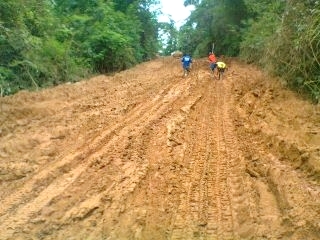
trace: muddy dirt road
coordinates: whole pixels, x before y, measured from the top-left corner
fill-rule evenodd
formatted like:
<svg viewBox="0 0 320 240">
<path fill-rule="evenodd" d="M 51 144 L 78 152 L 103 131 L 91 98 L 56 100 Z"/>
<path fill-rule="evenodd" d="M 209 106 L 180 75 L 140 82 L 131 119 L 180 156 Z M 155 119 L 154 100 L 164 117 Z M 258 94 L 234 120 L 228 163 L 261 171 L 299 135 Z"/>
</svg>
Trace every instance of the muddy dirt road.
<svg viewBox="0 0 320 240">
<path fill-rule="evenodd" d="M 208 64 L 203 58 L 195 61 L 190 77 L 182 78 L 179 60 L 168 58 L 160 58 L 112 76 L 100 76 L 74 84 L 67 84 L 35 93 L 22 92 L 0 100 L 0 240 L 48 239 L 53 240 L 107 240 L 130 239 L 158 240 L 199 239 L 208 240 L 255 239 L 320 239 L 320 109 L 288 91 L 278 83 L 262 74 L 258 69 L 232 60 L 228 61 L 229 69 L 222 81 L 212 80 L 208 72 Z"/>
</svg>

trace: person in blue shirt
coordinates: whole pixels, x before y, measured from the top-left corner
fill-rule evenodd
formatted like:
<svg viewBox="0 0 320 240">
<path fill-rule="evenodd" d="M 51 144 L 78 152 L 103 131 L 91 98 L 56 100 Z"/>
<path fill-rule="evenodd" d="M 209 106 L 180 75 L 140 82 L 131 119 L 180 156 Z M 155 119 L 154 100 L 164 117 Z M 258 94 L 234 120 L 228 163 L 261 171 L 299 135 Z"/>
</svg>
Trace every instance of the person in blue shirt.
<svg viewBox="0 0 320 240">
<path fill-rule="evenodd" d="M 184 54 L 181 60 L 183 69 L 184 71 L 184 76 L 187 76 L 189 73 L 191 69 L 192 57 L 190 55 L 186 54 Z"/>
</svg>

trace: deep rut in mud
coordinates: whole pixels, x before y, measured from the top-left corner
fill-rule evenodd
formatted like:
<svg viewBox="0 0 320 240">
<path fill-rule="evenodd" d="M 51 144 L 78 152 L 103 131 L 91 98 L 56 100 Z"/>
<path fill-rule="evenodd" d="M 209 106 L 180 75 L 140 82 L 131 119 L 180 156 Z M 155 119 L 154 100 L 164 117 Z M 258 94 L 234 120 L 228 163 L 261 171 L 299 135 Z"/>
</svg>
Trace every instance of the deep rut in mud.
<svg viewBox="0 0 320 240">
<path fill-rule="evenodd" d="M 13 96 L 0 99 L 1 114 L 0 151 L 1 168 L 0 177 L 0 239 L 170 239 L 320 239 L 320 187 L 319 183 L 320 161 L 320 112 L 318 108 L 288 91 L 273 79 L 269 79 L 253 66 L 244 65 L 235 60 L 228 60 L 229 69 L 222 80 L 211 79 L 208 69 L 208 63 L 203 59 L 196 60 L 190 75 L 183 79 L 179 60 L 171 58 L 160 58 L 112 76 L 100 76 L 74 84 L 68 84 L 34 93 L 21 92 Z"/>
</svg>

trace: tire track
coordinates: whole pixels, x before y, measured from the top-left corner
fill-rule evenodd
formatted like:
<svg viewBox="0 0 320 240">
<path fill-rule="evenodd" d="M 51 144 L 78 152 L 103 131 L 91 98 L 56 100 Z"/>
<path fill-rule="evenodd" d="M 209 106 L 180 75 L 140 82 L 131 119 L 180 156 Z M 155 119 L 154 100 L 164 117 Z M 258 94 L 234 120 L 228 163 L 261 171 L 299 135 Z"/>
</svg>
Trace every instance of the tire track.
<svg viewBox="0 0 320 240">
<path fill-rule="evenodd" d="M 250 66 L 235 62 L 224 81 L 209 80 L 206 60 L 196 61 L 191 75 L 183 80 L 180 75 L 181 67 L 179 60 L 159 59 L 111 77 L 101 76 L 84 83 L 70 84 L 42 92 L 18 94 L 4 100 L 5 106 L 4 113 L 11 118 L 7 121 L 3 115 L 5 133 L 3 137 L 2 156 L 0 211 L 0 239 L 8 240 L 19 239 L 181 239 L 221 240 L 260 239 L 319 239 L 319 182 L 310 166 L 318 159 L 316 127 L 317 112 L 310 114 L 307 103 L 292 98 Z M 292 106 L 301 106 L 298 113 Z"/>
<path fill-rule="evenodd" d="M 1 201 L 0 217 L 1 228 L 7 230 L 2 236 L 5 239 L 14 233 L 15 228 L 20 227 L 26 223 L 30 217 L 44 206 L 50 202 L 50 200 L 59 195 L 87 169 L 90 165 L 99 155 L 101 149 L 116 145 L 118 143 L 122 142 L 124 136 L 128 136 L 128 133 L 133 129 L 141 129 L 152 121 L 162 116 L 171 108 L 167 107 L 180 97 L 180 94 L 187 92 L 188 84 L 186 81 L 184 84 L 178 83 L 172 84 L 166 88 L 158 95 L 154 97 L 151 101 L 142 103 L 139 107 L 135 108 L 123 121 L 112 128 L 105 131 L 93 139 L 91 144 L 83 151 L 79 154 L 72 153 L 58 161 L 51 166 L 48 166 L 30 180 L 20 189 L 13 194 Z M 51 172 L 73 161 L 77 161 L 80 156 L 84 161 L 80 162 L 74 169 L 69 172 L 58 177 L 48 184 L 47 188 L 41 192 L 36 196 L 33 195 L 33 189 L 37 182 L 44 181 L 49 178 Z M 29 198 L 29 201 L 24 201 Z"/>
<path fill-rule="evenodd" d="M 226 107 L 226 103 L 229 99 L 225 99 L 225 90 L 223 81 L 216 81 L 212 93 L 210 94 L 214 96 L 212 101 L 213 105 L 214 125 L 216 126 L 213 130 L 213 138 L 214 144 L 213 153 L 213 157 L 210 163 L 210 188 L 211 190 L 208 195 L 208 201 L 210 202 L 208 210 L 208 221 L 206 229 L 206 238 L 209 239 L 215 238 L 220 239 L 230 239 L 234 238 L 234 230 L 233 215 L 228 186 L 229 168 L 228 163 L 231 159 L 228 159 L 227 152 L 232 150 L 227 148 L 224 137 L 225 129 L 223 122 L 224 116 L 223 112 Z"/>
<path fill-rule="evenodd" d="M 171 239 L 180 239 L 191 238 L 192 236 L 201 234 L 201 226 L 204 226 L 206 221 L 207 195 L 208 188 L 207 183 L 208 165 L 209 153 L 207 145 L 208 143 L 208 138 L 207 134 L 198 134 L 194 133 L 195 138 L 193 139 L 193 143 L 204 143 L 204 145 L 193 145 L 191 149 L 185 153 L 185 158 L 191 158 L 190 167 L 191 174 L 190 176 L 189 187 L 187 190 L 186 198 L 181 199 L 179 210 L 176 214 L 176 220 L 173 227 Z M 205 119 L 205 115 L 199 123 L 200 126 L 199 133 L 208 133 L 209 131 L 206 124 L 202 121 Z"/>
<path fill-rule="evenodd" d="M 187 134 L 188 144 L 191 145 L 184 154 L 184 159 L 190 159 L 188 176 L 181 176 L 182 180 L 190 184 L 186 194 L 183 194 L 180 198 L 180 202 L 174 215 L 173 221 L 170 232 L 170 239 L 174 240 L 179 239 L 238 239 L 239 221 L 237 217 L 238 212 L 250 212 L 250 207 L 244 190 L 246 185 L 242 176 L 244 169 L 241 152 L 237 148 L 237 141 L 233 129 L 233 125 L 229 113 L 229 105 L 231 100 L 230 91 L 230 87 L 223 82 L 209 82 L 210 86 L 203 89 L 203 100 L 198 103 L 193 116 L 201 116 L 196 125 L 193 123 L 189 127 L 191 128 Z M 253 214 L 248 214 L 247 219 Z"/>
<path fill-rule="evenodd" d="M 208 211 L 210 203 L 208 200 L 211 196 L 214 182 L 212 180 L 211 162 L 214 156 L 212 151 L 214 143 L 214 138 L 213 134 L 215 122 L 213 108 L 209 107 L 214 101 L 214 96 L 212 93 L 213 82 L 211 82 L 210 87 L 204 89 L 203 100 L 199 102 L 195 111 L 194 116 L 201 116 L 197 123 L 192 125 L 188 137 L 190 146 L 184 157 L 186 159 L 190 159 L 189 169 L 190 175 L 186 177 L 182 180 L 190 183 L 186 196 L 182 196 L 180 200 L 180 204 L 174 218 L 175 218 L 171 232 L 171 239 L 192 239 L 195 237 L 202 237 L 206 236 L 206 229 L 210 220 L 212 212 Z"/>
<path fill-rule="evenodd" d="M 232 235 L 224 234 L 227 232 L 224 232 L 223 239 L 233 239 L 247 237 L 255 232 L 255 218 L 256 214 L 253 201 L 250 197 L 248 193 L 253 191 L 248 185 L 245 175 L 246 169 L 242 152 L 239 150 L 239 146 L 231 116 L 231 111 L 233 104 L 233 100 L 231 94 L 231 83 L 227 81 L 222 81 L 216 89 L 217 95 L 220 99 L 224 99 L 219 106 L 224 106 L 219 108 L 218 109 L 219 122 L 221 123 L 219 139 L 223 140 L 221 145 L 222 145 L 221 151 L 226 161 L 223 162 L 223 168 L 226 173 L 224 184 L 225 193 L 223 196 L 228 199 L 228 209 L 224 209 L 231 218 L 229 218 L 228 228 L 233 230 Z"/>
</svg>

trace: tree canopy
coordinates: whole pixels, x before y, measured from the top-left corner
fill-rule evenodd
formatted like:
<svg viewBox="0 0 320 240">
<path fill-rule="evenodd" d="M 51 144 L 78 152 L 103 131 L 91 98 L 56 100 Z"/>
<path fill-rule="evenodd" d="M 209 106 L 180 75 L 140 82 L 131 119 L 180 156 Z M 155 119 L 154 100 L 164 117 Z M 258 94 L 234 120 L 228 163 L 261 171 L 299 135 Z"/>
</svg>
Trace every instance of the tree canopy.
<svg viewBox="0 0 320 240">
<path fill-rule="evenodd" d="M 266 0 L 257 2 L 253 0 L 244 0 L 249 10 L 245 28 L 243 32 L 243 39 L 241 42 L 241 47 L 240 56 L 246 61 L 258 64 L 269 72 L 286 80 L 289 86 L 298 91 L 307 93 L 315 102 L 319 102 L 320 98 L 320 5 L 319 1 L 311 0 L 302 1 L 292 0 L 287 1 L 275 0 L 269 1 Z"/>
<path fill-rule="evenodd" d="M 184 0 L 184 6 L 194 5 L 195 7 L 187 21 L 180 29 L 176 29 L 173 21 L 166 23 L 157 23 L 158 11 L 153 9 L 160 0 L 10 0 L 0 1 L 0 96 L 14 93 L 21 89 L 36 89 L 69 81 L 75 81 L 94 73 L 109 73 L 129 68 L 139 63 L 153 58 L 159 53 L 168 55 L 177 49 L 197 57 L 205 57 L 211 49 L 218 55 L 238 57 L 249 63 L 257 64 L 270 73 L 285 79 L 289 86 L 309 94 L 314 100 L 320 101 L 320 3 L 316 0 L 299 1 L 295 0 Z"/>
<path fill-rule="evenodd" d="M 312 0 L 299 1 L 295 0 L 263 0 L 259 1 L 251 0 L 184 0 L 186 6 L 191 4 L 195 5 L 195 9 L 191 14 L 187 22 L 180 30 L 178 36 L 177 48 L 184 52 L 188 52 L 196 56 L 205 56 L 213 49 L 217 55 L 238 56 L 248 63 L 255 63 L 270 73 L 285 79 L 290 87 L 307 93 L 316 101 L 320 101 L 320 1 Z"/>
<path fill-rule="evenodd" d="M 158 2 L 154 0 L 119 0 L 115 1 L 97 0 L 57 0 L 53 1 L 45 0 L 7 0 L 0 2 L 0 85 L 1 95 L 11 94 L 21 89 L 34 89 L 57 84 L 67 81 L 75 81 L 92 73 L 106 73 L 125 69 L 155 56 L 159 50 L 158 33 L 158 25 L 155 14 L 150 10 L 150 6 Z"/>
</svg>

